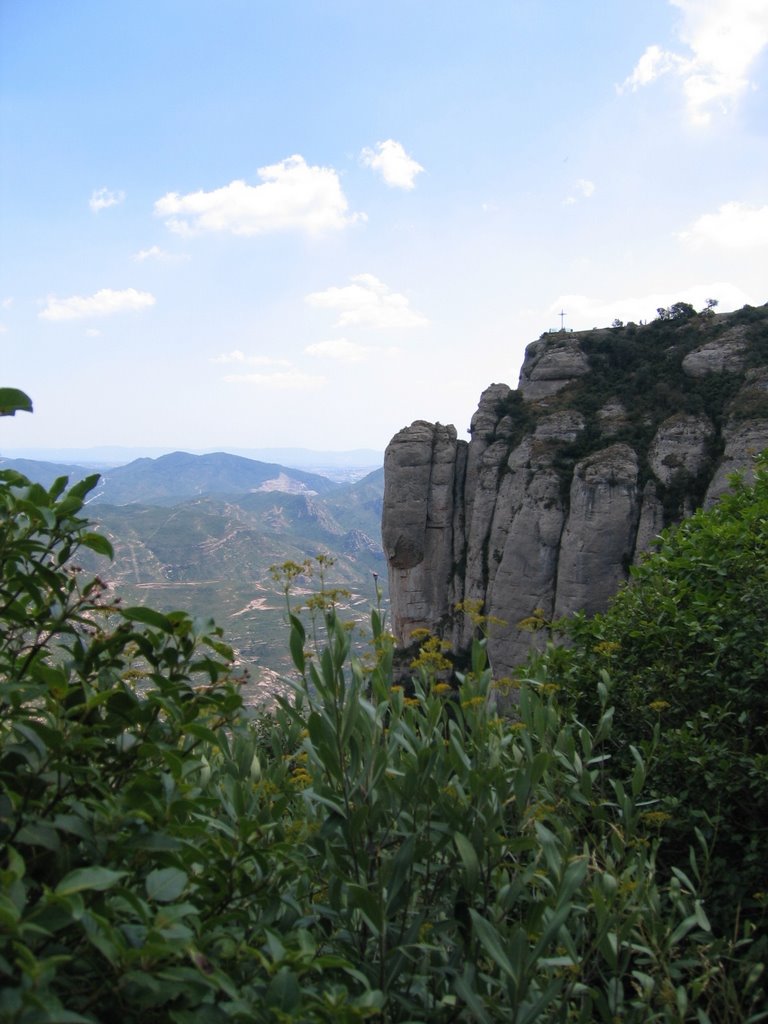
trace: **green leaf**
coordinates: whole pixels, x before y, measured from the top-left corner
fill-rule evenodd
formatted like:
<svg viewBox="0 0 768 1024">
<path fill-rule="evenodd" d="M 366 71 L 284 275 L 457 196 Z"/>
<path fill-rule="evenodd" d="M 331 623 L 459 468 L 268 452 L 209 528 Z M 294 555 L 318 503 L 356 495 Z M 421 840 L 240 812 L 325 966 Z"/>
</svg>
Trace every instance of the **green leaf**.
<svg viewBox="0 0 768 1024">
<path fill-rule="evenodd" d="M 15 388 L 0 388 L 0 416 L 12 416 L 18 411 L 26 411 L 31 413 L 33 411 L 32 400 L 22 391 Z"/>
<path fill-rule="evenodd" d="M 302 675 L 305 671 L 305 658 L 304 651 L 305 633 L 302 624 L 295 616 L 291 616 L 291 628 L 289 638 L 289 644 L 291 656 L 295 666 Z"/>
<path fill-rule="evenodd" d="M 379 936 L 382 932 L 384 925 L 383 907 L 375 894 L 364 887 L 356 884 L 349 884 L 348 893 L 350 906 L 359 910 L 365 918 L 374 935 Z"/>
<path fill-rule="evenodd" d="M 82 535 L 80 539 L 82 545 L 99 554 L 104 555 L 112 559 L 114 558 L 114 551 L 112 545 L 108 539 L 100 534 L 89 532 Z"/>
<path fill-rule="evenodd" d="M 103 867 L 92 866 L 76 869 L 68 873 L 56 887 L 55 894 L 59 896 L 67 896 L 77 892 L 89 890 L 96 891 L 104 891 L 113 887 L 128 873 L 124 871 L 117 871 Z"/>
<path fill-rule="evenodd" d="M 130 621 L 138 622 L 163 631 L 167 633 L 173 633 L 173 625 L 170 619 L 165 615 L 152 609 L 139 606 L 134 606 L 122 610 L 123 617 Z"/>
<path fill-rule="evenodd" d="M 480 872 L 480 864 L 474 847 L 470 840 L 463 834 L 459 832 L 455 832 L 453 838 L 464 867 L 466 879 L 466 884 L 469 891 L 472 892 L 477 888 Z"/>
<path fill-rule="evenodd" d="M 707 932 L 711 931 L 711 925 L 704 910 L 701 900 L 697 899 L 694 903 L 694 915 L 700 928 Z"/>
<path fill-rule="evenodd" d="M 298 1007 L 300 999 L 300 990 L 297 977 L 288 967 L 281 967 L 270 984 L 266 997 L 267 1005 L 279 1009 L 284 1014 L 291 1014 Z"/>
<path fill-rule="evenodd" d="M 504 949 L 504 941 L 492 924 L 473 909 L 469 908 L 474 933 L 487 953 L 502 971 L 517 982 L 515 970 Z"/>
<path fill-rule="evenodd" d="M 474 967 L 466 963 L 463 975 L 457 976 L 454 982 L 457 994 L 463 999 L 473 1016 L 472 1018 L 481 1024 L 492 1024 L 492 1019 L 487 1012 L 482 999 L 478 994 Z"/>
<path fill-rule="evenodd" d="M 145 886 L 148 898 L 157 902 L 170 902 L 178 898 L 184 890 L 189 879 L 185 872 L 177 868 L 170 867 L 168 868 L 156 869 L 147 876 Z"/>
</svg>

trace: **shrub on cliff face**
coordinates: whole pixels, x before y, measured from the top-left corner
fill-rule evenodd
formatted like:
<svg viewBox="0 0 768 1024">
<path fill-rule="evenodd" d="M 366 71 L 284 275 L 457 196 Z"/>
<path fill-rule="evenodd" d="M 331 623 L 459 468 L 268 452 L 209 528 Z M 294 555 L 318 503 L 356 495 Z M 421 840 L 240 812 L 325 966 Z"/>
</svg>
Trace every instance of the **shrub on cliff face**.
<svg viewBox="0 0 768 1024">
<path fill-rule="evenodd" d="M 600 710 L 592 695 L 598 671 L 609 673 L 616 710 L 612 735 L 615 756 L 630 765 L 629 744 L 656 751 L 650 790 L 669 819 L 660 853 L 662 864 L 680 864 L 699 829 L 709 848 L 706 884 L 707 905 L 716 921 L 734 927 L 746 919 L 765 929 L 768 886 L 768 712 L 768 462 L 760 461 L 753 487 L 738 481 L 713 509 L 702 510 L 662 536 L 655 549 L 632 573 L 630 583 L 617 596 L 606 613 L 587 620 L 580 615 L 566 627 L 573 643 L 570 650 L 549 651 L 540 668 L 566 682 L 581 720 L 594 722 Z"/>
</svg>

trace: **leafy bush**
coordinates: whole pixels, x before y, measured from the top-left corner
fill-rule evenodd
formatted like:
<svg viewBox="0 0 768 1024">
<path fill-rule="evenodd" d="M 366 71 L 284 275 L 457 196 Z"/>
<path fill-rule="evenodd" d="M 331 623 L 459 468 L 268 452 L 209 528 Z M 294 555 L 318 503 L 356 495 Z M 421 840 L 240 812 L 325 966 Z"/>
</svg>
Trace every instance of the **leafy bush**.
<svg viewBox="0 0 768 1024">
<path fill-rule="evenodd" d="M 734 478 L 733 489 L 709 510 L 702 510 L 662 536 L 654 553 L 632 572 L 631 583 L 617 595 L 608 611 L 589 620 L 579 615 L 566 627 L 573 644 L 569 650 L 550 650 L 538 670 L 556 674 L 571 692 L 577 715 L 586 722 L 596 722 L 601 710 L 594 698 L 593 682 L 599 670 L 609 673 L 616 710 L 611 744 L 616 757 L 629 766 L 628 743 L 656 751 L 650 790 L 668 821 L 660 854 L 662 865 L 680 864 L 698 830 L 705 837 L 710 856 L 703 888 L 710 914 L 720 926 L 731 929 L 746 921 L 765 936 L 768 881 L 768 650 L 764 631 L 768 615 L 768 463 L 761 461 L 751 488 Z"/>
<path fill-rule="evenodd" d="M 20 1024 L 79 1022 L 356 1021 L 635 1021 L 758 1021 L 759 980 L 727 962 L 735 950 L 714 937 L 696 890 L 697 859 L 676 866 L 662 886 L 655 872 L 659 825 L 644 796 L 652 761 L 636 748 L 626 773 L 611 767 L 612 696 L 606 677 L 598 679 L 591 728 L 562 711 L 555 688 L 537 677 L 522 683 L 517 721 L 496 717 L 487 699 L 491 683 L 482 639 L 457 690 L 436 681 L 425 657 L 414 670 L 412 694 L 392 684 L 392 645 L 375 610 L 370 664 L 354 654 L 329 592 L 311 602 L 312 638 L 290 601 L 291 566 L 285 570 L 292 657 L 300 674 L 294 701 L 283 701 L 275 715 L 245 715 L 227 647 L 214 625 L 142 608 L 122 608 L 97 579 L 85 579 L 72 562 L 84 548 L 108 553 L 108 546 L 80 514 L 93 478 L 68 490 L 62 479 L 47 491 L 12 473 L 0 474 L 0 879 L 0 1020 Z"/>
<path fill-rule="evenodd" d="M 227 998 L 238 1002 L 233 975 L 213 965 L 225 950 L 244 941 L 253 914 L 246 907 L 256 890 L 262 927 L 280 921 L 280 886 L 289 862 L 272 854 L 272 817 L 243 801 L 254 777 L 253 742 L 240 718 L 241 700 L 228 676 L 232 654 L 211 624 L 197 624 L 181 613 L 165 616 L 145 608 L 122 608 L 108 599 L 98 579 L 83 581 L 71 561 L 83 547 L 107 553 L 109 545 L 78 514 L 95 477 L 66 491 L 63 479 L 47 491 L 10 472 L 0 474 L 2 576 L 0 580 L 0 839 L 2 843 L 0 972 L 3 976 L 0 1019 L 10 1021 L 147 1020 L 187 1019 L 183 1009 Z"/>
</svg>

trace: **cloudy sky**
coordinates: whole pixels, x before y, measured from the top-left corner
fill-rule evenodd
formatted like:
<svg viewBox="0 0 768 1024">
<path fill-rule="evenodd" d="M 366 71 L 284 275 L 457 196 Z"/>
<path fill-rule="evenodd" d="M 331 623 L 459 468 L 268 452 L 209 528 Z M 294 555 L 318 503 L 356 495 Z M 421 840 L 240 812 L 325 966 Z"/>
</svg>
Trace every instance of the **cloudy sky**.
<svg viewBox="0 0 768 1024">
<path fill-rule="evenodd" d="M 481 391 L 492 382 L 516 383 L 525 345 L 561 322 L 574 329 L 652 318 L 658 305 L 718 298 L 722 310 L 768 301 L 768 0 L 403 0 L 1 0 L 0 7 L 2 262 L 0 269 L 0 383 L 27 390 L 36 413 L 1 422 L 0 449 L 118 444 L 211 450 L 276 446 L 383 449 L 393 433 L 416 419 L 454 423 L 463 437 Z"/>
</svg>

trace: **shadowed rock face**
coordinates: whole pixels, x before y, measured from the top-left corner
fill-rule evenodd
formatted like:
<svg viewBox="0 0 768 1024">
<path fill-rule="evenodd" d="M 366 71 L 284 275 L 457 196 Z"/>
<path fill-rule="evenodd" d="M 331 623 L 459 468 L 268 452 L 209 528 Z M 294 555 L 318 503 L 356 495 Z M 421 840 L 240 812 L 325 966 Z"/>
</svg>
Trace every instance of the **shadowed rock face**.
<svg viewBox="0 0 768 1024">
<path fill-rule="evenodd" d="M 768 369 L 760 363 L 768 360 L 768 306 L 737 313 L 633 328 L 548 335 L 528 347 L 517 389 L 494 383 L 482 395 L 470 429 L 471 441 L 458 441 L 454 427 L 418 421 L 398 432 L 386 451 L 382 535 L 388 562 L 393 629 L 400 645 L 408 646 L 411 630 L 424 627 L 448 640 L 459 657 L 470 647 L 472 626 L 455 608 L 465 598 L 482 602 L 484 612 L 505 623 L 491 628 L 488 650 L 497 679 L 523 662 L 538 637 L 518 625 L 538 609 L 545 619 L 603 610 L 630 568 L 663 527 L 722 495 L 731 472 L 749 469 L 755 455 L 768 446 Z"/>
<path fill-rule="evenodd" d="M 407 637 L 412 630 L 420 627 L 431 628 L 449 615 L 454 563 L 453 537 L 461 532 L 455 529 L 454 514 L 457 504 L 455 492 L 457 470 L 463 476 L 463 464 L 459 458 L 455 427 L 418 421 L 399 433 L 385 454 L 385 476 L 394 484 L 385 488 L 382 527 L 382 539 L 388 553 L 390 580 L 396 581 L 391 591 L 392 616 L 398 621 L 398 635 Z"/>
</svg>

